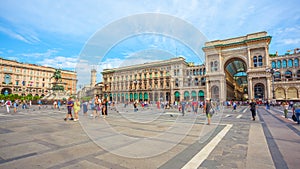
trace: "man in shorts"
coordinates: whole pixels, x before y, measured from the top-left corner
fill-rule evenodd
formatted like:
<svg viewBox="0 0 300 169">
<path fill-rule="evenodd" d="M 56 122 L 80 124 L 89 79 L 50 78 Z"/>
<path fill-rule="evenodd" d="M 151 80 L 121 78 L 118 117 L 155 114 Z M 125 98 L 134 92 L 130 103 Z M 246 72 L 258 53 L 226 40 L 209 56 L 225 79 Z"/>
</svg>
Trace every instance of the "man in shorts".
<svg viewBox="0 0 300 169">
<path fill-rule="evenodd" d="M 68 111 L 66 116 L 67 117 L 63 119 L 66 121 L 67 121 L 67 120 L 70 116 L 70 120 L 74 120 L 72 115 L 72 111 L 74 103 L 71 98 L 68 98 L 67 107 L 67 111 Z"/>
</svg>

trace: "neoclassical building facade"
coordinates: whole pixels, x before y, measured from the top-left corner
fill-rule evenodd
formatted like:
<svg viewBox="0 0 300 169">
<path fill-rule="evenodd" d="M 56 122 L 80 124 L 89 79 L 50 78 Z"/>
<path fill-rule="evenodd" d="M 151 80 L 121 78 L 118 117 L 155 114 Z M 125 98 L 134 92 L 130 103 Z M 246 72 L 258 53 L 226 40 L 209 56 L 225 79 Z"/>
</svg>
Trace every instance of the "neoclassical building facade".
<svg viewBox="0 0 300 169">
<path fill-rule="evenodd" d="M 102 97 L 108 98 L 110 100 L 120 102 L 124 102 L 138 100 L 153 102 L 158 101 L 167 101 L 172 102 L 176 100 L 178 101 L 183 99 L 188 100 L 204 100 L 205 92 L 205 84 L 206 82 L 205 77 L 206 71 L 204 65 L 194 65 L 191 63 L 187 63 L 184 58 L 180 57 L 176 58 L 172 58 L 168 60 L 154 62 L 123 67 L 103 70 L 102 74 L 103 78 L 103 93 Z"/>
<path fill-rule="evenodd" d="M 291 53 L 286 53 L 285 55 L 269 54 L 269 47 L 272 37 L 265 32 L 258 32 L 243 36 L 221 40 L 217 40 L 206 42 L 203 48 L 205 55 L 205 63 L 202 65 L 195 65 L 180 57 L 167 60 L 135 65 L 124 67 L 110 69 L 106 69 L 102 72 L 103 78 L 103 86 L 101 95 L 110 100 L 122 102 L 137 100 L 157 101 L 194 100 L 203 100 L 206 98 L 210 98 L 215 101 L 223 102 L 229 100 L 246 100 L 251 99 L 276 101 L 289 100 L 300 101 L 300 66 L 299 68 L 300 53 L 298 48 Z"/>
<path fill-rule="evenodd" d="M 271 36 L 267 36 L 267 32 L 259 32 L 243 36 L 229 39 L 206 42 L 205 47 L 203 47 L 206 57 L 206 62 L 207 74 L 206 78 L 207 82 L 206 87 L 206 92 L 210 98 L 221 101 L 232 100 L 258 99 L 263 100 L 270 100 L 274 99 L 279 100 L 299 100 L 300 90 L 300 71 L 299 62 L 300 54 L 297 48 L 293 54 L 288 53 L 282 56 L 273 55 L 269 55 L 269 45 L 271 41 Z"/>
<path fill-rule="evenodd" d="M 30 95 L 35 96 L 44 96 L 48 94 L 52 87 L 52 83 L 56 80 L 53 78 L 51 79 L 55 71 L 55 68 L 42 66 L 33 64 L 22 63 L 17 61 L 0 58 L 0 88 L 1 94 L 16 94 L 24 96 Z M 64 84 L 64 89 L 71 94 L 76 94 L 77 76 L 76 72 L 72 71 L 65 70 L 61 70 L 62 83 Z"/>
</svg>

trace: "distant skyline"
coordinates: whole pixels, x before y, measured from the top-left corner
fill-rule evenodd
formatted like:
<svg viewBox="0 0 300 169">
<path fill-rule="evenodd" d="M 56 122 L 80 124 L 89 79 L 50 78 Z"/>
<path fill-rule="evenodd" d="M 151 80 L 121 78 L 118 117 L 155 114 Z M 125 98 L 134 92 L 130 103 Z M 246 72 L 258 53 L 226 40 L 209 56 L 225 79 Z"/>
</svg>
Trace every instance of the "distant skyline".
<svg viewBox="0 0 300 169">
<path fill-rule="evenodd" d="M 59 1 L 41 0 L 28 0 L 24 2 L 13 0 L 0 0 L 0 57 L 17 61 L 42 65 L 71 70 L 75 70 L 78 61 L 78 57 L 89 39 L 98 31 L 110 24 L 120 19 L 133 15 L 147 13 L 153 13 L 164 14 L 176 17 L 189 23 L 199 30 L 206 38 L 208 41 L 222 39 L 226 39 L 262 31 L 267 31 L 272 38 L 269 50 L 270 53 L 275 53 L 277 50 L 280 55 L 284 54 L 288 50 L 292 50 L 300 47 L 300 4 L 298 0 L 279 0 L 275 1 L 267 0 L 248 0 L 238 1 L 218 0 L 212 1 L 196 0 L 188 1 L 180 0 L 152 1 L 114 0 L 110 1 L 98 0 L 91 0 L 84 2 L 77 0 L 72 1 L 64 0 Z M 162 35 L 136 35 L 117 44 L 102 58 L 107 58 L 96 62 L 101 69 L 114 67 L 124 63 L 124 59 L 151 51 L 155 53 L 160 50 L 175 56 L 182 56 L 188 59 L 194 58 L 194 54 L 183 44 L 179 41 Z"/>
</svg>

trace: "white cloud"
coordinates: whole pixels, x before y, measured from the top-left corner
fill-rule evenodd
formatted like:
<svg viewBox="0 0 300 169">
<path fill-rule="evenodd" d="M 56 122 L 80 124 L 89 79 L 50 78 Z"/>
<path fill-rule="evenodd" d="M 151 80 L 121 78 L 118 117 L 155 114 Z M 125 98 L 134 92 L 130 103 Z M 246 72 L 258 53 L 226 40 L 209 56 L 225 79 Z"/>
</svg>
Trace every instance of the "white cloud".
<svg viewBox="0 0 300 169">
<path fill-rule="evenodd" d="M 39 64 L 45 66 L 53 67 L 58 68 L 68 69 L 72 69 L 74 70 L 76 66 L 77 62 L 77 58 L 69 57 L 60 56 L 56 56 L 51 58 L 46 58 L 42 60 L 37 62 Z"/>
<path fill-rule="evenodd" d="M 17 33 L 12 31 L 12 30 L 7 29 L 3 27 L 0 27 L 0 32 L 1 32 L 11 37 L 12 38 L 22 41 L 26 43 L 31 44 L 31 42 L 21 35 Z"/>
<path fill-rule="evenodd" d="M 300 45 L 300 38 L 296 38 L 298 39 L 283 39 L 278 42 L 280 42 L 284 44 L 285 45 L 290 45 L 295 44 L 296 45 Z"/>
<path fill-rule="evenodd" d="M 49 49 L 45 52 L 33 53 L 24 53 L 19 55 L 30 58 L 48 58 L 53 56 L 53 55 L 58 53 L 59 51 L 55 49 Z"/>
</svg>

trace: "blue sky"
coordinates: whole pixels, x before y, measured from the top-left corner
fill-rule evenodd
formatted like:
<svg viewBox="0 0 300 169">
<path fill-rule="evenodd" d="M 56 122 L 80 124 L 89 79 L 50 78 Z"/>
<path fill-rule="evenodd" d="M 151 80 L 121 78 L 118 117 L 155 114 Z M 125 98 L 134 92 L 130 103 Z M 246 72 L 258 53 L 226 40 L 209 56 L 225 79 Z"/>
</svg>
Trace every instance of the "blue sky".
<svg viewBox="0 0 300 169">
<path fill-rule="evenodd" d="M 66 0 L 55 1 L 51 0 L 26 0 L 25 2 L 14 0 L 0 0 L 0 57 L 25 62 L 73 70 L 81 60 L 79 56 L 87 43 L 96 33 L 110 24 L 129 16 L 146 13 L 153 13 L 164 14 L 176 17 L 187 22 L 196 28 L 204 35 L 207 40 L 225 39 L 261 31 L 267 31 L 272 36 L 272 40 L 269 51 L 274 54 L 277 50 L 282 55 L 288 50 L 300 47 L 300 2 L 296 0 L 243 0 L 239 1 L 225 0 L 193 0 L 189 1 L 183 0 L 167 0 L 163 1 L 149 0 L 140 1 L 126 0 L 112 0 L 108 1 L 100 0 L 90 0 L 85 2 L 77 0 L 72 1 Z M 152 50 L 150 58 L 157 54 L 158 50 L 174 56 L 184 56 L 189 60 L 198 63 L 202 60 L 193 60 L 195 54 L 186 45 L 174 38 L 156 34 L 146 34 L 132 36 L 117 43 L 112 46 L 105 56 L 101 56 L 94 65 L 98 70 L 122 65 L 125 59 L 129 57 L 144 54 Z M 106 38 L 114 37 L 115 32 L 111 32 Z M 127 29 L 125 25 L 119 29 Z M 84 69 L 79 67 L 77 70 Z"/>
</svg>

